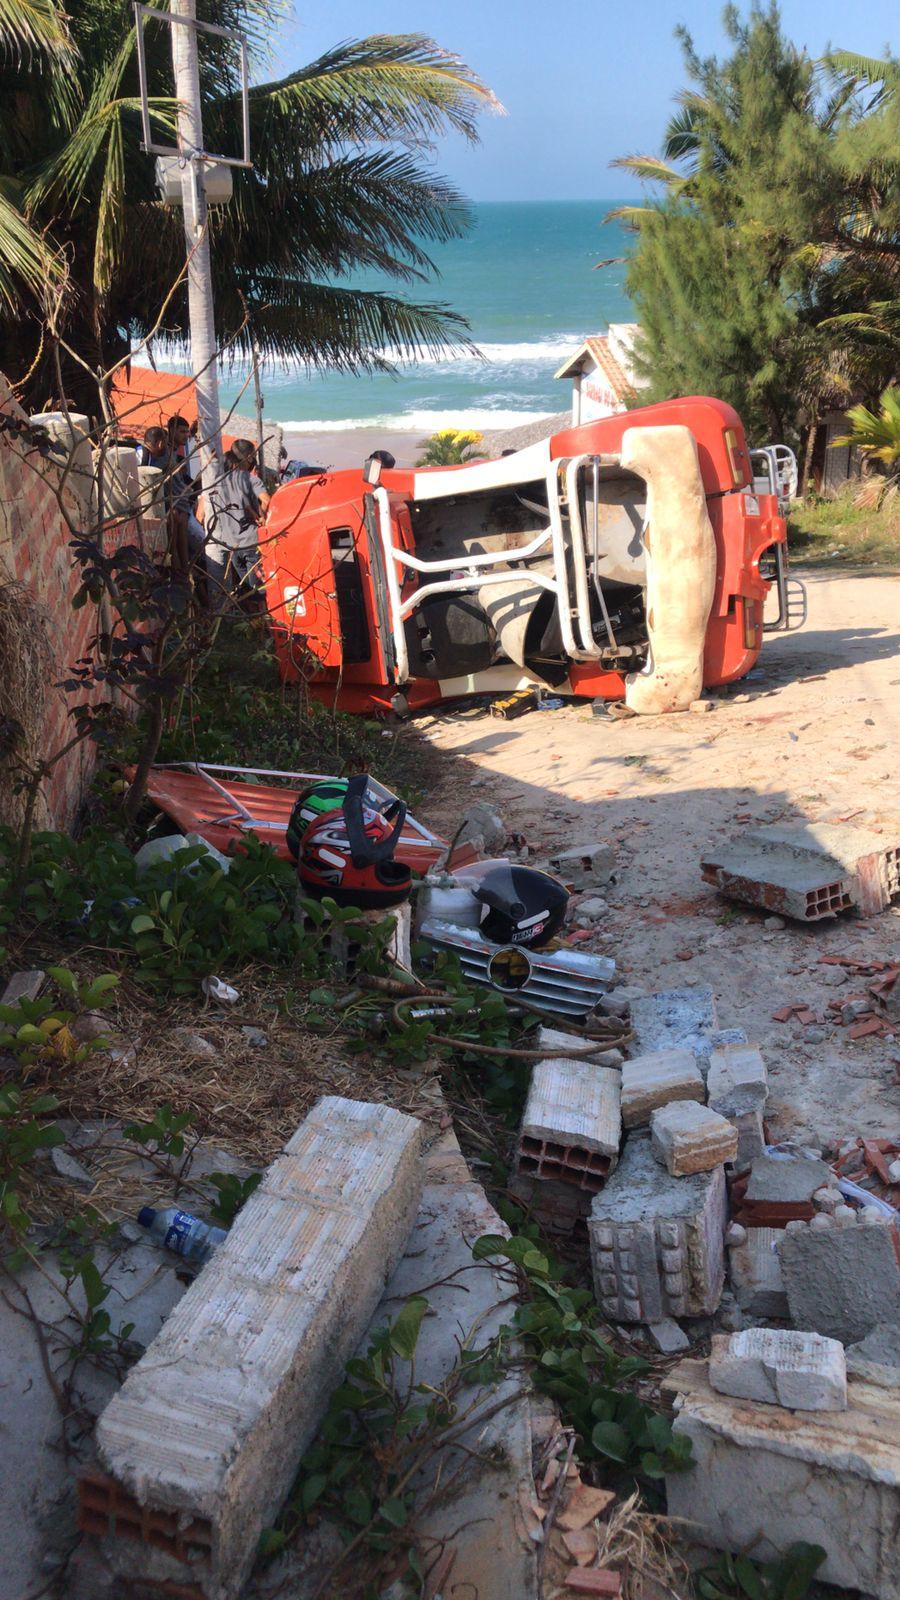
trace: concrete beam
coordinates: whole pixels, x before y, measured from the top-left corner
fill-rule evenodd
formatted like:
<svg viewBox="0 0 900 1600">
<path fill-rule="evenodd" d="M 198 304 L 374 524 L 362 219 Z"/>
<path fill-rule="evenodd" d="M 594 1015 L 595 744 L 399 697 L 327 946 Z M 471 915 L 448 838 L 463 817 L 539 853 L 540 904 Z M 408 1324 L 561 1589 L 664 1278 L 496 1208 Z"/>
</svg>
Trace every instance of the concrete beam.
<svg viewBox="0 0 900 1600">
<path fill-rule="evenodd" d="M 186 1573 L 209 1600 L 234 1600 L 253 1562 L 260 1531 L 273 1519 L 292 1481 L 300 1459 L 406 1244 L 421 1192 L 421 1124 L 388 1107 L 327 1096 L 317 1103 L 236 1219 L 230 1232 L 101 1416 L 97 1429 L 99 1456 L 112 1481 L 111 1501 L 126 1495 L 140 1511 L 155 1511 L 173 1536 L 153 1546 L 120 1536 L 126 1519 L 112 1512 L 104 1551 L 124 1577 L 152 1576 L 159 1581 L 184 1582 Z"/>
</svg>

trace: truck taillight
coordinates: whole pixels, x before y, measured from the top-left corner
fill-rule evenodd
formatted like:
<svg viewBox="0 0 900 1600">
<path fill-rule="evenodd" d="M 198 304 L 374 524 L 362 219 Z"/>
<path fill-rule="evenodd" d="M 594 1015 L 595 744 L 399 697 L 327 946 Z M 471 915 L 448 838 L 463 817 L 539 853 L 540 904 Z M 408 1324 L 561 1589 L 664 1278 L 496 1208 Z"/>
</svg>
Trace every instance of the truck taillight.
<svg viewBox="0 0 900 1600">
<path fill-rule="evenodd" d="M 737 432 L 730 428 L 725 430 L 724 436 L 734 488 L 741 487 L 751 481 L 750 466 L 746 452 L 741 443 Z"/>
</svg>

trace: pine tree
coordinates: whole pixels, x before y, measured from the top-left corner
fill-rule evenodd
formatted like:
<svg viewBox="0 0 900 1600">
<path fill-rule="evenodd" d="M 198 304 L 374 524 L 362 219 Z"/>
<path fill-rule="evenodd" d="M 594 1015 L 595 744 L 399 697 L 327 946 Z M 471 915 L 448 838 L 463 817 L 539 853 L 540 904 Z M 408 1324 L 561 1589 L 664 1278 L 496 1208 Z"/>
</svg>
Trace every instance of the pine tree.
<svg viewBox="0 0 900 1600">
<path fill-rule="evenodd" d="M 644 334 L 639 360 L 653 399 L 688 393 L 714 393 L 736 405 L 753 437 L 794 438 L 811 421 L 823 395 L 841 404 L 862 384 L 877 393 L 889 351 L 884 325 L 891 311 L 859 328 L 851 319 L 885 297 L 885 228 L 873 239 L 866 209 L 876 196 L 888 231 L 893 224 L 898 165 L 882 125 L 891 115 L 889 93 L 861 95 L 861 80 L 843 58 L 828 70 L 786 39 L 776 3 L 753 6 L 745 23 L 732 5 L 724 13 L 724 27 L 734 49 L 725 61 L 699 57 L 688 32 L 679 30 L 689 84 L 665 135 L 663 157 L 632 156 L 617 163 L 648 181 L 664 184 L 665 194 L 656 204 L 618 210 L 638 235 L 627 281 Z M 872 181 L 875 167 L 884 192 Z"/>
</svg>

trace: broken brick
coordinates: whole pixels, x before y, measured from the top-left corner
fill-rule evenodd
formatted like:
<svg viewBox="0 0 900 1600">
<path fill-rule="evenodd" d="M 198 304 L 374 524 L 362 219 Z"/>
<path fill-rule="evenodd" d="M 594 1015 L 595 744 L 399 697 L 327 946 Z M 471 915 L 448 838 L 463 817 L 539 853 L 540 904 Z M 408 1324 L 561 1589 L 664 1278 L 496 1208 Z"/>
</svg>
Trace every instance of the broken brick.
<svg viewBox="0 0 900 1600">
<path fill-rule="evenodd" d="M 589 1523 L 602 1514 L 615 1499 L 615 1494 L 612 1490 L 598 1489 L 579 1481 L 573 1488 L 565 1508 L 557 1516 L 557 1525 L 564 1531 L 578 1531 L 586 1528 Z"/>
<path fill-rule="evenodd" d="M 858 1022 L 847 1031 L 850 1039 L 857 1039 L 885 1032 L 884 1022 L 879 1018 L 871 1018 L 871 1019 Z"/>
<path fill-rule="evenodd" d="M 611 1596 L 618 1596 L 621 1592 L 621 1574 L 604 1569 L 592 1568 L 577 1568 L 567 1576 L 566 1585 L 569 1590 L 576 1593 Z"/>
<path fill-rule="evenodd" d="M 595 1559 L 598 1552 L 598 1537 L 591 1529 L 587 1528 L 569 1531 L 562 1534 L 562 1539 L 566 1549 L 579 1566 L 585 1566 Z"/>
</svg>

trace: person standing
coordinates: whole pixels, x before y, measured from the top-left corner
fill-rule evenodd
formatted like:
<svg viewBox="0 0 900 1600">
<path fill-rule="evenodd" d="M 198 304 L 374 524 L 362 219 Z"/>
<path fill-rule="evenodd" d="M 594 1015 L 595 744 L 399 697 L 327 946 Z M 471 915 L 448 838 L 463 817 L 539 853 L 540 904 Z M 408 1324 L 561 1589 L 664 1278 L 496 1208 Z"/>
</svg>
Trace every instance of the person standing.
<svg viewBox="0 0 900 1600">
<path fill-rule="evenodd" d="M 207 513 L 206 559 L 211 609 L 220 610 L 228 595 L 252 579 L 259 563 L 258 528 L 268 508 L 270 498 L 256 470 L 256 446 L 248 439 L 236 439 L 224 457 L 224 472 L 211 497 L 213 503 Z"/>
</svg>

